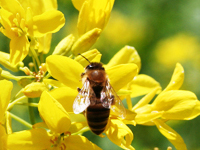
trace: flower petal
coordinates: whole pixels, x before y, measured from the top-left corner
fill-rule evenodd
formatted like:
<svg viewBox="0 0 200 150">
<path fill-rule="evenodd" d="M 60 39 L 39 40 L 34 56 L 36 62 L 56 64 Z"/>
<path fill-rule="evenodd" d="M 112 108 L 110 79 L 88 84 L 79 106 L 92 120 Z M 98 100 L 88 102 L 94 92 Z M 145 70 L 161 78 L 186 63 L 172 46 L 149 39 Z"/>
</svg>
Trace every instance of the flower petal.
<svg viewBox="0 0 200 150">
<path fill-rule="evenodd" d="M 89 0 L 84 2 L 79 13 L 78 24 L 77 23 L 78 31 L 78 32 L 80 36 L 89 31 L 95 28 L 103 29 L 107 23 L 109 19 L 110 15 L 110 13 L 112 9 L 114 2 L 114 0 L 105 0 L 97 1 Z"/>
<path fill-rule="evenodd" d="M 7 150 L 7 141 L 6 143 L 7 139 L 7 135 L 4 127 L 0 124 L 0 149 L 3 150 Z"/>
<path fill-rule="evenodd" d="M 161 87 L 160 85 L 156 80 L 149 76 L 144 74 L 140 74 L 140 75 L 135 76 L 131 82 L 129 83 L 128 88 L 128 89 L 132 91 L 131 96 L 131 97 L 135 97 L 143 95 L 148 93 L 153 90 L 153 89 L 158 88 L 157 93 L 161 92 Z"/>
<path fill-rule="evenodd" d="M 42 95 L 41 96 L 38 106 L 38 109 L 42 118 L 43 118 L 45 122 L 51 131 L 55 132 L 56 133 L 60 133 L 60 134 L 68 131 L 69 128 L 71 123 L 69 115 L 65 110 L 60 103 L 55 100 L 48 92 L 44 91 Z"/>
<path fill-rule="evenodd" d="M 137 52 L 135 48 L 130 46 L 126 46 L 124 47 L 114 55 L 107 65 L 109 67 L 115 66 L 116 65 L 130 63 L 134 63 L 138 66 L 138 70 L 140 70 L 141 65 L 141 61 L 140 57 Z"/>
<path fill-rule="evenodd" d="M 81 8 L 84 2 L 88 0 L 72 0 L 72 2 L 75 8 L 80 11 Z"/>
<path fill-rule="evenodd" d="M 179 134 L 166 124 L 163 121 L 159 120 L 155 120 L 154 122 L 156 125 L 158 129 L 163 135 L 164 136 L 174 145 L 177 150 L 187 150 L 187 148 L 182 138 Z"/>
<path fill-rule="evenodd" d="M 69 131 L 71 133 L 75 133 L 79 131 L 85 127 L 88 126 L 87 122 L 85 121 L 83 122 L 75 122 L 71 124 Z M 89 128 L 88 129 L 89 131 Z"/>
<path fill-rule="evenodd" d="M 137 69 L 138 69 L 136 65 L 134 64 L 120 64 L 122 65 L 118 65 L 108 69 L 106 69 L 106 73 L 107 73 L 110 80 L 110 82 L 112 86 L 116 92 L 121 88 L 128 84 L 133 78 L 137 73 Z"/>
<path fill-rule="evenodd" d="M 22 36 L 20 37 L 16 37 L 11 39 L 10 44 L 10 61 L 12 65 L 16 65 L 20 62 L 23 61 L 24 58 L 28 55 L 29 49 L 30 44 L 26 36 Z"/>
<path fill-rule="evenodd" d="M 182 101 L 175 105 L 169 110 L 164 113 L 162 117 L 163 118 L 174 120 L 190 120 L 195 118 L 200 115 L 200 104 L 199 100 L 189 100 L 191 99 Z"/>
<path fill-rule="evenodd" d="M 72 135 L 65 139 L 66 149 L 73 150 L 86 150 L 84 149 L 93 150 L 101 150 L 101 148 L 100 148 L 96 145 L 88 140 L 86 137 L 77 135 Z"/>
<path fill-rule="evenodd" d="M 146 95 L 140 100 L 139 99 L 138 103 L 136 103 L 134 107 L 133 106 L 132 111 L 134 111 L 138 112 L 137 109 L 142 107 L 148 104 L 153 98 L 156 94 L 159 89 L 160 88 L 156 88 L 154 89 Z"/>
<path fill-rule="evenodd" d="M 78 91 L 74 89 L 67 87 L 59 87 L 61 88 L 57 88 L 51 91 L 50 92 L 51 96 L 57 100 L 63 107 L 67 112 L 73 112 L 73 103 L 78 93 Z"/>
<path fill-rule="evenodd" d="M 90 50 L 85 52 L 80 55 L 78 55 L 75 59 L 76 61 L 80 63 L 83 67 L 85 67 L 90 63 L 84 58 L 86 58 L 91 62 L 100 62 L 101 56 L 102 54 L 96 49 L 92 49 L 94 50 Z"/>
<path fill-rule="evenodd" d="M 47 69 L 53 77 L 66 85 L 72 88 L 82 87 L 82 83 L 80 81 L 81 77 L 81 73 L 84 72 L 84 67 L 83 69 L 82 65 L 70 58 L 62 56 L 56 55 L 50 55 L 52 56 L 48 56 L 46 60 Z"/>
<path fill-rule="evenodd" d="M 153 101 L 152 106 L 153 106 L 155 110 L 162 110 L 166 111 L 170 109 L 176 105 L 178 105 L 181 101 L 190 100 L 197 100 L 197 98 L 195 94 L 193 92 L 180 90 L 170 90 L 172 91 L 168 91 L 160 93 L 157 98 Z"/>
<path fill-rule="evenodd" d="M 137 124 L 149 124 L 147 123 L 151 122 L 156 119 L 161 117 L 163 113 L 162 111 L 160 112 L 154 112 L 148 113 L 144 114 L 146 113 L 141 113 L 140 115 L 140 113 L 136 115 L 135 120 Z"/>
<path fill-rule="evenodd" d="M 106 128 L 105 132 L 107 136 L 112 142 L 121 147 L 121 146 L 124 147 L 128 147 L 131 143 L 133 139 L 133 134 L 131 130 L 121 121 L 117 119 L 111 119 L 107 126 L 107 130 Z"/>
<path fill-rule="evenodd" d="M 20 3 L 21 2 L 19 2 L 16 0 L 8 0 L 10 1 L 5 0 L 1 0 L 0 4 L 2 8 L 6 9 L 7 11 L 11 12 L 16 15 L 18 13 L 19 13 L 20 17 L 24 17 L 25 13 L 24 9 L 23 8 Z"/>
<path fill-rule="evenodd" d="M 180 65 L 182 64 L 177 63 L 173 74 L 170 82 L 166 88 L 165 87 L 164 91 L 174 90 L 178 90 L 182 85 L 184 80 L 184 70 L 182 66 Z"/>
<path fill-rule="evenodd" d="M 50 10 L 46 11 L 40 15 L 34 16 L 33 19 L 33 24 L 34 36 L 37 37 L 41 37 L 48 33 L 54 33 L 58 31 L 63 27 L 65 23 L 65 19 L 63 13 L 59 11 L 55 10 Z"/>
<path fill-rule="evenodd" d="M 50 142 L 50 138 L 47 133 L 45 129 L 39 128 L 38 129 L 24 130 L 25 131 L 16 132 L 12 134 L 9 134 L 8 137 L 7 141 L 7 145 L 9 149 L 22 150 L 34 150 L 45 149 L 49 148 L 51 144 Z"/>
<path fill-rule="evenodd" d="M 4 80 L 0 80 L 0 124 L 3 123 L 4 117 L 6 111 L 10 100 L 11 92 L 11 91 L 13 87 L 13 85 L 11 81 Z"/>
</svg>

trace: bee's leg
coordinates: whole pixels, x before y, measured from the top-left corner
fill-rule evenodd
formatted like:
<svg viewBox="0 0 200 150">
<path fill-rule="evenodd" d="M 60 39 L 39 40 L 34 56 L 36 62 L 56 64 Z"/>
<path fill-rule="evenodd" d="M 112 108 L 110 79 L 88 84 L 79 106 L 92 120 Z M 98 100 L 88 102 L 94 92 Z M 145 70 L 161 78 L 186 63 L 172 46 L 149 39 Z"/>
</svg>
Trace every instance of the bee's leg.
<svg viewBox="0 0 200 150">
<path fill-rule="evenodd" d="M 77 91 L 80 92 L 81 90 L 81 88 L 77 88 Z"/>
</svg>

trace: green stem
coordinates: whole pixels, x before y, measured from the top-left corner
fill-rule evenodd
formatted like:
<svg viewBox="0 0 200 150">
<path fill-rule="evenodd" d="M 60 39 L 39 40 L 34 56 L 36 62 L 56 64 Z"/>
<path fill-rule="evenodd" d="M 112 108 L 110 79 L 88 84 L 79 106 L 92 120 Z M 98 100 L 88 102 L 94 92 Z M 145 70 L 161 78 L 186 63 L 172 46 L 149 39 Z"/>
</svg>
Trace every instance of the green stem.
<svg viewBox="0 0 200 150">
<path fill-rule="evenodd" d="M 34 49 L 35 48 L 30 47 L 31 52 L 33 57 L 36 62 L 38 67 L 41 65 L 36 52 Z"/>
<path fill-rule="evenodd" d="M 29 111 L 29 115 L 31 123 L 31 124 L 35 124 L 35 120 L 34 109 L 32 106 L 28 106 Z M 33 102 L 33 99 L 32 98 L 28 98 L 28 102 L 29 104 Z"/>
<path fill-rule="evenodd" d="M 22 96 L 18 98 L 13 101 L 14 102 L 9 103 L 7 110 L 10 111 L 15 104 L 25 99 L 26 98 L 28 98 L 26 96 Z"/>
<path fill-rule="evenodd" d="M 15 115 L 10 112 L 9 112 L 11 117 L 22 124 L 31 129 L 32 127 L 32 125 L 26 121 Z"/>
<path fill-rule="evenodd" d="M 19 105 L 23 105 L 27 106 L 36 107 L 37 108 L 38 107 L 38 103 L 27 103 L 19 102 L 15 104 Z"/>
</svg>

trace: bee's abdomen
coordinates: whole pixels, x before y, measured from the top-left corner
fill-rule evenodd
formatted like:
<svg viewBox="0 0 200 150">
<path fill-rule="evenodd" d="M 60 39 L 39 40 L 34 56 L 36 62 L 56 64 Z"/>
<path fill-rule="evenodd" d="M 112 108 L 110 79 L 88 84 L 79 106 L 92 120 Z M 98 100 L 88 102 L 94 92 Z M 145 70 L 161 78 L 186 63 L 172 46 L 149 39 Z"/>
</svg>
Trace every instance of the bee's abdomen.
<svg viewBox="0 0 200 150">
<path fill-rule="evenodd" d="M 96 105 L 90 106 L 88 107 L 86 112 L 86 116 L 88 123 L 88 125 L 92 131 L 93 132 L 98 135 L 102 133 L 105 129 L 107 124 L 110 112 L 110 109 L 104 108 L 101 103 L 97 104 L 94 104 Z"/>
</svg>

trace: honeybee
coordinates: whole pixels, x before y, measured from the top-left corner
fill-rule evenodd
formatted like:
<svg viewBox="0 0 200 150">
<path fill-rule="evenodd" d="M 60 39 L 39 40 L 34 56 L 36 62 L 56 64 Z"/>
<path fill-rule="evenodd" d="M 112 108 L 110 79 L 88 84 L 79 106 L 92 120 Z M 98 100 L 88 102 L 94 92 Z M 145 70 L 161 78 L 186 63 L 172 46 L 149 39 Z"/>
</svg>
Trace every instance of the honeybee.
<svg viewBox="0 0 200 150">
<path fill-rule="evenodd" d="M 120 117 L 124 119 L 126 114 L 126 110 L 124 107 L 122 102 L 116 94 L 109 82 L 109 80 L 104 68 L 101 63 L 93 62 L 92 62 L 85 68 L 85 72 L 81 74 L 82 81 L 83 85 L 82 89 L 78 88 L 78 94 L 74 101 L 73 106 L 73 110 L 75 114 L 78 114 L 83 112 L 87 120 L 88 126 L 90 127 L 91 131 L 97 135 L 101 134 L 105 129 L 108 122 L 109 117 L 110 113 L 110 109 L 112 111 Z M 87 60 L 85 57 L 84 58 Z"/>
</svg>

